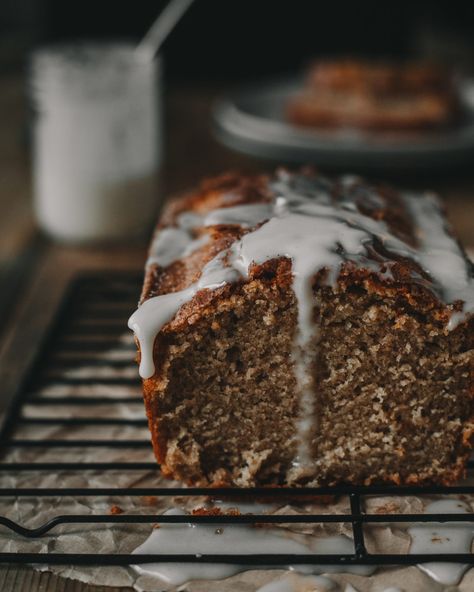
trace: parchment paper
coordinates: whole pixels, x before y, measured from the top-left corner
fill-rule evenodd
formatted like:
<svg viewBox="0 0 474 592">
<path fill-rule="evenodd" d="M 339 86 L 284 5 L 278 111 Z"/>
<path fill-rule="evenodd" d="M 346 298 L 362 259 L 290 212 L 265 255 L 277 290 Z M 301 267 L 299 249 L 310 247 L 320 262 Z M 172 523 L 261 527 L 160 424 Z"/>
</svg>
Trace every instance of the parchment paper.
<svg viewBox="0 0 474 592">
<path fill-rule="evenodd" d="M 129 553 L 144 541 L 151 532 L 153 525 L 86 525 L 61 525 L 39 538 L 29 539 L 15 535 L 5 528 L 0 528 L 0 550 L 7 552 L 23 551 L 29 552 Z M 61 514 L 79 514 L 83 515 L 119 512 L 159 514 L 172 505 L 189 509 L 204 504 L 204 498 L 165 500 L 153 498 L 117 497 L 113 498 L 28 498 L 0 500 L 0 513 L 25 526 L 36 527 Z M 90 471 L 59 474 L 39 472 L 0 475 L 0 487 L 150 487 L 180 485 L 161 478 L 158 472 L 128 471 Z M 62 449 L 18 448 L 9 453 L 5 461 L 28 462 L 81 461 L 86 462 L 133 461 L 154 461 L 151 449 Z M 415 567 L 380 569 L 370 577 L 332 573 L 330 578 L 342 585 L 349 581 L 359 592 L 379 592 L 392 585 L 406 592 L 430 591 L 437 592 L 448 589 L 436 583 Z M 45 563 L 35 569 L 48 569 L 63 576 L 99 585 L 130 586 L 145 592 L 171 589 L 157 579 L 137 575 L 132 568 L 109 567 L 49 566 Z M 23 426 L 16 434 L 16 438 L 101 439 L 148 439 L 148 430 L 144 428 L 113 426 L 74 427 L 36 426 Z M 97 395 L 126 397 L 139 392 L 140 386 L 101 386 L 97 385 L 69 387 L 66 394 L 63 385 L 53 383 L 62 376 L 97 377 L 98 369 L 72 365 L 68 370 L 50 372 L 51 383 L 39 389 L 38 394 L 80 396 Z M 143 405 L 124 403 L 104 406 L 25 406 L 25 415 L 72 417 L 90 416 L 101 417 L 145 418 Z M 281 576 L 283 570 L 252 570 L 221 581 L 195 581 L 179 587 L 190 592 L 253 592 L 260 586 Z M 376 525 L 365 529 L 368 550 L 389 553 L 406 553 L 410 544 L 410 538 L 403 526 Z M 366 511 L 382 513 L 423 512 L 423 508 L 432 498 L 405 497 L 379 498 L 367 498 Z M 348 499 L 343 497 L 330 505 L 306 504 L 275 507 L 277 513 L 341 513 L 350 511 Z M 351 525 L 292 525 L 292 530 L 306 532 L 314 536 L 341 533 L 352 536 Z M 474 570 L 470 569 L 459 586 L 448 587 L 450 592 L 466 592 L 474 590 Z M 104 361 L 132 356 L 131 352 L 112 349 L 100 353 Z M 123 370 L 104 367 L 103 376 L 136 376 L 136 370 L 128 368 Z M 474 499 L 462 498 L 474 509 Z M 127 333 L 119 341 L 131 341 Z M 64 356 L 74 357 L 74 352 L 64 352 Z"/>
</svg>

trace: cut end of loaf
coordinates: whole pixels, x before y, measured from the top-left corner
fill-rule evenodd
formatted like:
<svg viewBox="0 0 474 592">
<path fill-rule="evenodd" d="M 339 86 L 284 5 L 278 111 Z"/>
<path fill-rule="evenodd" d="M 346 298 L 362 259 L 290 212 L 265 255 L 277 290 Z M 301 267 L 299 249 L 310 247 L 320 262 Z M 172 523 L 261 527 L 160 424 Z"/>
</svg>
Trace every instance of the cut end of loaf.
<svg viewBox="0 0 474 592">
<path fill-rule="evenodd" d="M 235 286 L 227 297 L 220 297 L 216 307 L 209 305 L 189 327 L 162 338 L 157 346 L 165 363 L 159 368 L 160 388 L 152 379 L 146 382 L 146 399 L 156 453 L 164 473 L 190 484 L 251 486 L 266 485 L 327 485 L 343 483 L 365 485 L 376 483 L 407 484 L 451 483 L 463 474 L 472 425 L 472 359 L 466 348 L 469 328 L 467 324 L 448 334 L 433 310 L 414 310 L 407 299 L 371 291 L 369 282 L 339 286 L 338 291 L 323 286 L 315 287 L 317 340 L 312 347 L 314 393 L 312 422 L 314 426 L 309 443 L 311 464 L 300 468 L 297 463 L 299 402 L 291 353 L 296 323 L 296 305 L 289 285 L 268 279 Z"/>
</svg>

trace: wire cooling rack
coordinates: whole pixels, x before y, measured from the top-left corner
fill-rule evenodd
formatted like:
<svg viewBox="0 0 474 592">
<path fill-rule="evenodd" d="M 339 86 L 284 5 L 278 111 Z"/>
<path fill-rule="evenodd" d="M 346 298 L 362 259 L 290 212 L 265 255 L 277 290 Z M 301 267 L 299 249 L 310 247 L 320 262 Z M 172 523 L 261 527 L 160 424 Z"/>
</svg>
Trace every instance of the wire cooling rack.
<svg viewBox="0 0 474 592">
<path fill-rule="evenodd" d="M 127 316 L 135 306 L 142 276 L 122 273 L 118 275 L 104 274 L 76 278 L 69 287 L 46 337 L 38 348 L 38 355 L 28 374 L 21 382 L 6 414 L 0 434 L 0 476 L 37 474 L 60 475 L 63 471 L 83 473 L 87 471 L 160 471 L 153 461 L 110 461 L 102 459 L 104 450 L 117 449 L 132 451 L 143 449 L 144 458 L 149 457 L 150 443 L 147 438 L 119 439 L 66 439 L 17 437 L 25 426 L 39 429 L 52 426 L 75 429 L 116 425 L 134 429 L 146 429 L 144 415 L 114 418 L 112 413 L 97 415 L 97 409 L 111 409 L 118 404 L 142 405 L 134 358 L 135 345 L 124 331 Z M 378 554 L 367 551 L 364 530 L 369 525 L 403 523 L 405 528 L 415 523 L 474 522 L 474 514 L 370 514 L 364 510 L 367 496 L 393 496 L 474 494 L 474 486 L 447 487 L 334 487 L 291 489 L 240 489 L 228 488 L 218 490 L 219 496 L 237 499 L 241 496 L 278 500 L 319 495 L 348 496 L 351 512 L 342 514 L 190 516 L 186 515 L 160 515 L 156 513 L 122 514 L 78 514 L 58 515 L 33 528 L 1 515 L 0 525 L 25 540 L 41 538 L 63 525 L 85 525 L 89 530 L 96 525 L 175 523 L 216 524 L 312 524 L 343 523 L 352 525 L 354 550 L 352 554 L 259 554 L 255 555 L 229 554 L 186 554 L 160 554 L 84 553 L 0 552 L 0 563 L 38 563 L 54 565 L 125 565 L 154 562 L 241 563 L 248 565 L 328 564 L 351 565 L 411 565 L 435 560 L 474 564 L 474 554 Z M 216 497 L 216 489 L 163 487 L 94 487 L 67 488 L 59 487 L 37 488 L 0 487 L 0 498 L 17 504 L 26 499 L 80 497 L 95 498 L 150 496 L 162 498 L 202 496 Z M 40 448 L 44 450 L 92 448 L 96 451 L 94 463 L 67 460 L 50 462 L 31 460 L 19 462 L 15 460 L 15 451 Z M 76 404 L 88 412 L 85 417 L 64 417 L 41 410 L 62 409 Z M 63 371 L 83 365 L 92 368 L 92 376 L 83 377 Z M 130 386 L 131 395 L 114 396 L 114 389 Z M 103 360 L 101 354 L 105 350 L 114 351 L 114 359 Z M 109 389 L 108 395 L 95 394 L 102 385 Z M 87 396 L 74 394 L 82 388 L 86 388 Z M 48 393 L 47 386 L 54 384 L 54 394 Z"/>
</svg>

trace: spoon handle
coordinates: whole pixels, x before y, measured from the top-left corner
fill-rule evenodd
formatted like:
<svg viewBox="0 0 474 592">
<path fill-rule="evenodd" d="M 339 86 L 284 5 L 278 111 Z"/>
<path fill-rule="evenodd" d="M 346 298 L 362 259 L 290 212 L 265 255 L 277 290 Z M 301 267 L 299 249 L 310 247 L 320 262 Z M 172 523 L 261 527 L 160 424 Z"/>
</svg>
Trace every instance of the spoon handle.
<svg viewBox="0 0 474 592">
<path fill-rule="evenodd" d="M 194 0 L 170 0 L 170 1 L 156 19 L 148 31 L 137 46 L 136 51 L 147 56 L 151 59 L 156 55 L 169 34 L 178 22 Z"/>
</svg>

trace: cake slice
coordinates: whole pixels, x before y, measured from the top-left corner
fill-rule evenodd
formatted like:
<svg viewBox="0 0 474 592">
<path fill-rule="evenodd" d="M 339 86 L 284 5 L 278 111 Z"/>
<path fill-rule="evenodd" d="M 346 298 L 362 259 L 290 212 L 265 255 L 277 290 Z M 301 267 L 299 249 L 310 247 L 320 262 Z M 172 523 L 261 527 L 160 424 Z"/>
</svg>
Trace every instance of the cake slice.
<svg viewBox="0 0 474 592">
<path fill-rule="evenodd" d="M 128 322 L 137 339 L 145 402 L 155 454 L 165 475 L 192 484 L 221 486 L 363 484 L 383 483 L 402 484 L 451 483 L 463 475 L 473 431 L 473 316 L 474 302 L 472 266 L 448 228 L 435 195 L 401 193 L 348 176 L 332 180 L 308 170 L 296 173 L 280 170 L 271 176 L 226 175 L 202 184 L 198 191 L 168 205 L 152 241 L 140 306 Z"/>
<path fill-rule="evenodd" d="M 452 72 L 440 66 L 424 63 L 410 62 L 402 64 L 354 60 L 335 59 L 317 61 L 309 68 L 305 86 L 290 98 L 286 106 L 286 113 L 289 120 L 298 125 L 321 128 L 358 128 L 372 130 L 415 130 L 435 128 L 453 123 L 460 114 L 460 101 Z"/>
</svg>

